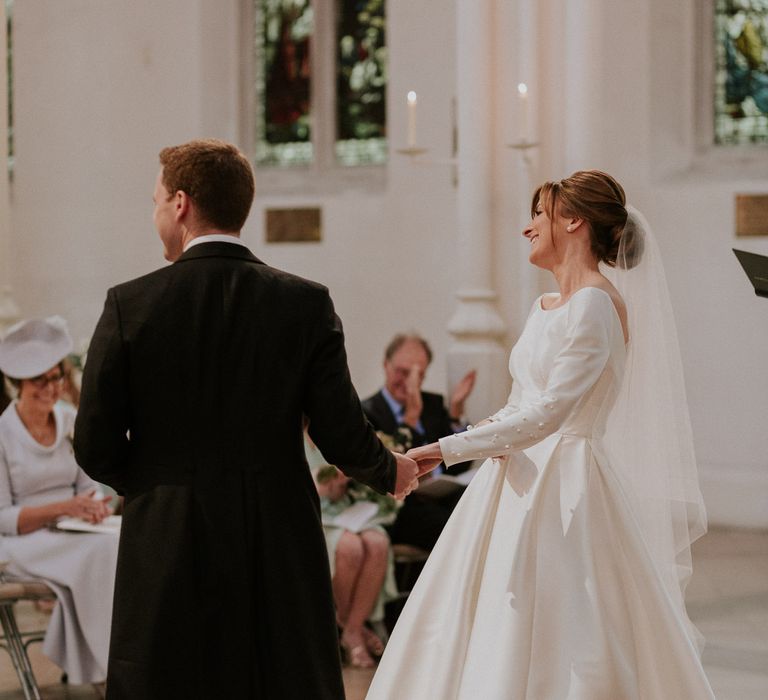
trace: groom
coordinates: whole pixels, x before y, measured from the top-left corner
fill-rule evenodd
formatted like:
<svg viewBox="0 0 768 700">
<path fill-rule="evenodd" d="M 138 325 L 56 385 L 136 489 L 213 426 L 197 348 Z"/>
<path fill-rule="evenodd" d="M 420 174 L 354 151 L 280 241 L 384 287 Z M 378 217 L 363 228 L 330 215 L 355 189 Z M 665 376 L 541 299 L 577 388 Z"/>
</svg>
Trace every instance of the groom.
<svg viewBox="0 0 768 700">
<path fill-rule="evenodd" d="M 238 238 L 254 197 L 253 173 L 247 160 L 233 145 L 206 139 L 163 149 L 154 194 L 154 222 L 171 265 L 110 289 L 88 353 L 74 443 L 78 463 L 91 475 L 126 496 L 115 595 L 107 689 L 109 699 L 225 698 L 338 699 L 344 698 L 329 570 L 316 491 L 304 457 L 303 426 L 306 417 L 312 439 L 332 463 L 380 492 L 409 493 L 418 470 L 414 462 L 386 451 L 365 419 L 347 369 L 342 330 L 326 288 L 265 265 Z"/>
</svg>

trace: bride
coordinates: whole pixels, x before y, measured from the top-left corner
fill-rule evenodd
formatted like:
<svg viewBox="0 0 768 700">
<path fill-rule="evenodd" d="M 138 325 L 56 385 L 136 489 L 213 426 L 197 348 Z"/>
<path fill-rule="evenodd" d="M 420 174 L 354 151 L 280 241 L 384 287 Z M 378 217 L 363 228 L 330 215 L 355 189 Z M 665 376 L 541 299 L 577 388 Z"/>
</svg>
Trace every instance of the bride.
<svg viewBox="0 0 768 700">
<path fill-rule="evenodd" d="M 611 176 L 595 170 L 578 172 L 563 181 L 545 183 L 534 193 L 531 223 L 522 234 L 531 242 L 530 262 L 553 273 L 561 293 L 538 298 L 509 361 L 514 386 L 506 406 L 470 430 L 409 452 L 424 473 L 443 460 L 447 466 L 469 459 L 486 459 L 444 530 L 398 622 L 367 696 L 368 700 L 629 700 L 710 699 L 714 697 L 700 662 L 700 637 L 686 615 L 683 594 L 690 572 L 690 543 L 705 531 L 704 509 L 698 485 L 675 331 L 660 259 L 646 222 L 633 210 L 627 211 L 624 190 Z"/>
</svg>

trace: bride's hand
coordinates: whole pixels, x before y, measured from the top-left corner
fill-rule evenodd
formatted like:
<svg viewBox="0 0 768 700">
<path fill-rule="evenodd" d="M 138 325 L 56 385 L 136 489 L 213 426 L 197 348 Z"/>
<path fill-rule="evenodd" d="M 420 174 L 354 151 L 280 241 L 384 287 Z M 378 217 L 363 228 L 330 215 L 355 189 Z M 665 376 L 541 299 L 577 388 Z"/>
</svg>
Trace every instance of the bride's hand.
<svg viewBox="0 0 768 700">
<path fill-rule="evenodd" d="M 419 469 L 418 477 L 420 477 L 432 470 L 443 461 L 443 456 L 438 441 L 430 444 L 419 447 L 413 448 L 406 453 L 406 456 L 417 462 Z"/>
</svg>

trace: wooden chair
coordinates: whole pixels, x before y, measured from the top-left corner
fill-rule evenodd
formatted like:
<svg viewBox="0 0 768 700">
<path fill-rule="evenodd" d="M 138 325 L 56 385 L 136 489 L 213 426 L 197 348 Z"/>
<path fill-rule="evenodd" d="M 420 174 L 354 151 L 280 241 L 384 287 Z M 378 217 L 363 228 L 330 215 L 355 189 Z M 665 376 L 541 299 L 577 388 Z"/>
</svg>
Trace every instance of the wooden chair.
<svg viewBox="0 0 768 700">
<path fill-rule="evenodd" d="M 395 544 L 392 548 L 395 562 L 396 578 L 399 593 L 401 598 L 407 598 L 424 564 L 429 556 L 429 552 L 418 547 L 406 544 Z"/>
<path fill-rule="evenodd" d="M 22 687 L 26 700 L 42 700 L 27 653 L 27 648 L 30 643 L 43 640 L 44 631 L 20 632 L 15 617 L 14 604 L 22 600 L 55 600 L 55 594 L 45 583 L 35 580 L 25 581 L 7 580 L 2 573 L 6 563 L 0 561 L 0 623 L 4 632 L 0 644 L 8 652 Z"/>
</svg>

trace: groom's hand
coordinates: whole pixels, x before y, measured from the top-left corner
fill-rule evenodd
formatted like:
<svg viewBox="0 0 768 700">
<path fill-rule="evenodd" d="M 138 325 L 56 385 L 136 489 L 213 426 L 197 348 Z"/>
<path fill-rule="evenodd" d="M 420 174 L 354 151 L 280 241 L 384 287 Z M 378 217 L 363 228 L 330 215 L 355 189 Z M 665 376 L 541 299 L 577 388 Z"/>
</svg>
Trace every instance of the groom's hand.
<svg viewBox="0 0 768 700">
<path fill-rule="evenodd" d="M 403 499 L 418 486 L 418 466 L 415 461 L 401 454 L 393 452 L 397 463 L 397 474 L 394 495 L 396 499 Z"/>
</svg>

